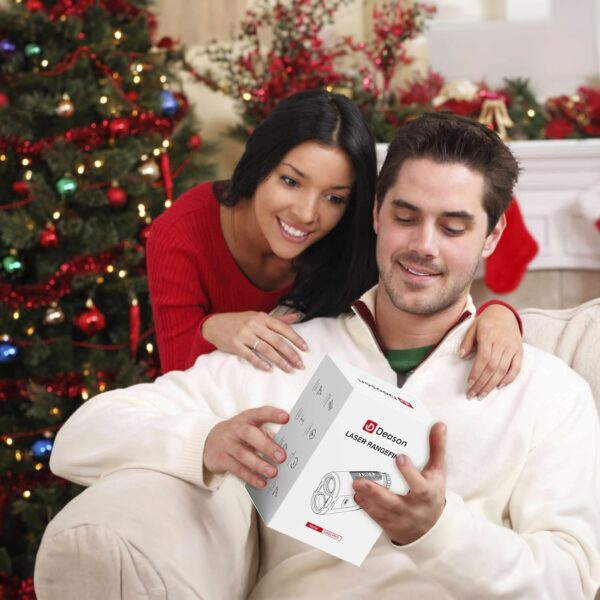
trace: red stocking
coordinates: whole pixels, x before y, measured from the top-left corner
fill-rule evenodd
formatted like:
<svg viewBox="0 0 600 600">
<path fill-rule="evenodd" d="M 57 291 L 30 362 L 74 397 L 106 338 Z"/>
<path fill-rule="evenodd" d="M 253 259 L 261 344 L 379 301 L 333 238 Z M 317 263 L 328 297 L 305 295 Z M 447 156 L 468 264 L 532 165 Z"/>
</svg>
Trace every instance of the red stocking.
<svg viewBox="0 0 600 600">
<path fill-rule="evenodd" d="M 516 199 L 513 198 L 505 214 L 507 222 L 505 230 L 493 254 L 486 260 L 485 271 L 485 282 L 492 291 L 503 294 L 513 291 L 517 288 L 525 273 L 530 262 L 538 252 L 538 245 L 527 229 Z"/>
</svg>

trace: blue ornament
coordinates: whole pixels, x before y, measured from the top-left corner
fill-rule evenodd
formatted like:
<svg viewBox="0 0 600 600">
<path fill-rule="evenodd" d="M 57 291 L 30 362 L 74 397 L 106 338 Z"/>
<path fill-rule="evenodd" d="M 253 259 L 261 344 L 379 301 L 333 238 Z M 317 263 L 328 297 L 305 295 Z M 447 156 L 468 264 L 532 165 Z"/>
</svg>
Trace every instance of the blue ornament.
<svg viewBox="0 0 600 600">
<path fill-rule="evenodd" d="M 179 104 L 177 100 L 172 92 L 168 90 L 163 90 L 160 94 L 160 98 L 162 111 L 164 115 L 168 116 L 172 116 L 176 113 L 179 108 Z"/>
<path fill-rule="evenodd" d="M 9 342 L 5 341 L 0 343 L 0 364 L 12 364 L 17 361 L 19 351 L 17 347 Z"/>
<path fill-rule="evenodd" d="M 7 38 L 0 40 L 0 54 L 6 57 L 10 56 L 14 53 L 16 49 L 16 45 L 11 41 Z"/>
<path fill-rule="evenodd" d="M 53 444 L 52 440 L 43 438 L 34 442 L 31 448 L 32 453 L 34 458 L 41 460 L 45 460 L 49 459 L 51 453 L 53 448 Z"/>
</svg>

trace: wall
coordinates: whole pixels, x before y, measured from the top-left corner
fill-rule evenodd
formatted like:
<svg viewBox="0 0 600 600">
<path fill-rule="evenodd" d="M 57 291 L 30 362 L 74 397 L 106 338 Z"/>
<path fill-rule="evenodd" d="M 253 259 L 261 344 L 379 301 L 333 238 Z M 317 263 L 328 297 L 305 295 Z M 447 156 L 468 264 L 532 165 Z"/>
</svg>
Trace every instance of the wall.
<svg viewBox="0 0 600 600">
<path fill-rule="evenodd" d="M 596 80 L 600 71 L 600 44 L 598 38 L 600 11 L 600 0 L 552 0 L 552 18 L 546 22 L 537 21 L 512 24 L 500 21 L 454 24 L 435 22 L 427 36 L 427 45 L 420 44 L 421 60 L 430 60 L 432 67 L 443 73 L 448 79 L 463 78 L 478 80 L 484 77 L 492 84 L 500 84 L 503 76 L 528 76 L 540 95 L 569 92 L 582 83 Z M 214 37 L 222 41 L 230 39 L 251 0 L 228 0 L 222 3 L 211 0 L 158 0 L 160 30 L 165 34 L 181 38 L 190 48 L 190 55 L 195 65 L 202 66 L 203 60 L 199 55 L 202 46 Z M 600 296 L 600 274 L 593 271 L 553 271 L 528 272 L 517 292 L 505 297 L 517 307 L 534 306 L 549 308 L 569 307 L 591 298 Z M 212 92 L 187 80 L 186 89 L 203 123 L 202 132 L 207 139 L 219 139 L 221 146 L 217 158 L 220 176 L 227 178 L 241 153 L 243 146 L 224 137 L 227 127 L 236 122 L 233 100 Z M 341 11 L 333 29 L 359 37 L 368 34 L 371 0 L 364 5 L 360 0 L 355 0 Z M 494 296 L 481 281 L 474 285 L 474 295 L 479 302 Z"/>
</svg>

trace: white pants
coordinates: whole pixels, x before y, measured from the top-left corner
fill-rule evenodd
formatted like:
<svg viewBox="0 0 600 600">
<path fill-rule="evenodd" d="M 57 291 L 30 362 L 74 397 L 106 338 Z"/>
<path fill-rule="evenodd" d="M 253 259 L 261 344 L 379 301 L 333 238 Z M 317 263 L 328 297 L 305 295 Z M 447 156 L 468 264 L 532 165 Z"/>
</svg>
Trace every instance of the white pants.
<svg viewBox="0 0 600 600">
<path fill-rule="evenodd" d="M 46 530 L 37 556 L 34 580 L 38 600 L 72 600 L 163 599 L 182 600 L 193 599 L 216 600 L 246 598 L 256 579 L 258 552 L 256 517 L 252 504 L 241 483 L 232 477 L 228 477 L 217 492 L 208 492 L 183 481 L 157 472 L 140 469 L 132 469 L 118 472 L 99 480 L 68 504 L 52 521 Z"/>
</svg>

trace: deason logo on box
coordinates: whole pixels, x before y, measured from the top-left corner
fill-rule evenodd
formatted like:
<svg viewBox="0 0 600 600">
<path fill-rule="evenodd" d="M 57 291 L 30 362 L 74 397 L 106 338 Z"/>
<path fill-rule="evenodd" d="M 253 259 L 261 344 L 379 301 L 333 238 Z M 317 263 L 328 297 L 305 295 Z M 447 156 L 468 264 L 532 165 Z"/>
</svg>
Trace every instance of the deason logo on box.
<svg viewBox="0 0 600 600">
<path fill-rule="evenodd" d="M 384 430 L 382 427 L 378 426 L 378 423 L 368 419 L 363 426 L 363 430 L 370 434 L 375 434 L 375 435 L 384 437 L 399 445 L 403 446 L 407 446 L 407 442 L 401 438 L 394 435 Z M 369 446 L 371 443 L 369 441 Z"/>
<path fill-rule="evenodd" d="M 373 433 L 377 427 L 377 423 L 371 420 L 367 420 L 363 426 L 363 430 L 369 433 Z"/>
</svg>

